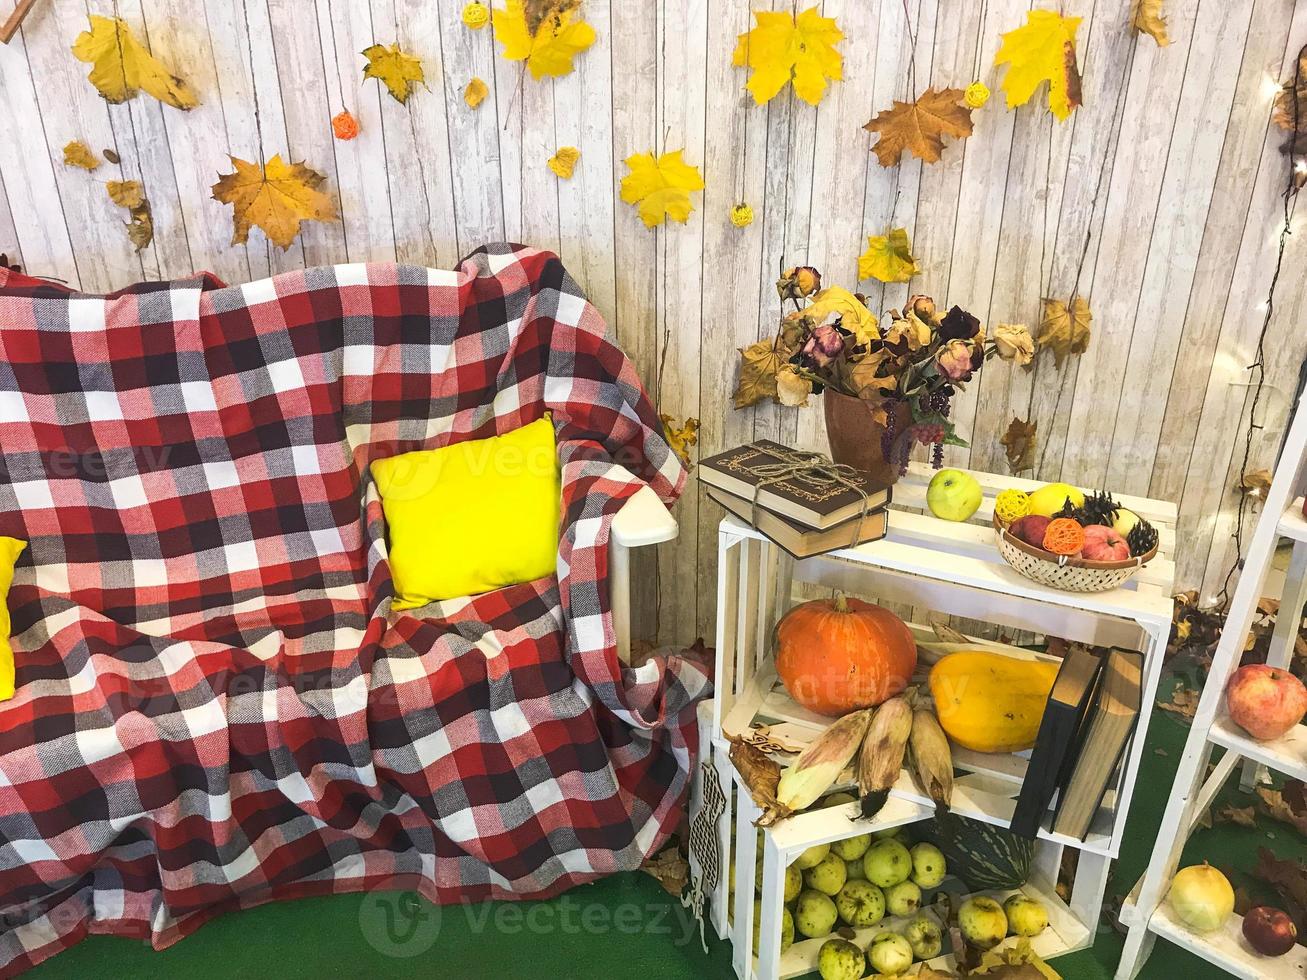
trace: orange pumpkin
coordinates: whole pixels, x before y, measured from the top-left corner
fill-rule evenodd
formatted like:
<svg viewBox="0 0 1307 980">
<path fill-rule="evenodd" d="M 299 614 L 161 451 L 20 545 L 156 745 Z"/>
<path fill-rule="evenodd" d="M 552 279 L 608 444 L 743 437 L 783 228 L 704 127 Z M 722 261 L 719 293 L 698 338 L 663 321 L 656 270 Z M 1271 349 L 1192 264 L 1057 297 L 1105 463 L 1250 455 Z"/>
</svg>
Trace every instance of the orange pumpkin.
<svg viewBox="0 0 1307 980">
<path fill-rule="evenodd" d="M 777 626 L 776 671 L 795 701 L 813 711 L 833 717 L 878 704 L 900 692 L 908 685 L 917 663 L 916 643 L 909 629 L 898 616 L 877 605 L 839 594 L 832 600 L 811 600 L 793 608 Z"/>
</svg>

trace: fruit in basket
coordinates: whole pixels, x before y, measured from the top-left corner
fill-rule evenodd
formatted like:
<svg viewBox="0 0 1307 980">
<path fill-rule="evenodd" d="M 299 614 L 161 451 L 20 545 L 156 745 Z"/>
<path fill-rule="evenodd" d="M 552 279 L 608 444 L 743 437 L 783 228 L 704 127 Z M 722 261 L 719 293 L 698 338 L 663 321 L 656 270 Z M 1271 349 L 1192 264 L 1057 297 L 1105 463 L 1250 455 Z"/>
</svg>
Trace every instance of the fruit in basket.
<svg viewBox="0 0 1307 980">
<path fill-rule="evenodd" d="M 1033 862 L 1034 842 L 1014 834 L 1005 828 L 954 815 L 941 820 L 937 818 L 915 825 L 921 840 L 934 844 L 945 856 L 949 873 L 963 879 L 973 890 L 1018 888 L 1026 882 Z"/>
<path fill-rule="evenodd" d="M 1047 911 L 1040 902 L 1023 894 L 1016 894 L 1009 897 L 1003 904 L 1003 910 L 1006 916 L 1010 933 L 1016 936 L 1031 937 L 1039 935 L 1049 924 Z"/>
<path fill-rule="evenodd" d="M 1021 659 L 987 651 L 961 650 L 944 656 L 931 669 L 928 681 L 940 725 L 955 743 L 973 751 L 1004 754 L 1034 747 L 1045 705 L 1058 673 L 1058 665 L 1051 662 Z"/>
<path fill-rule="evenodd" d="M 913 846 L 910 850 L 913 868 L 911 880 L 922 889 L 932 889 L 938 887 L 947 875 L 947 861 L 942 851 L 932 843 L 922 842 Z"/>
<path fill-rule="evenodd" d="M 950 810 L 953 788 L 953 765 L 948 739 L 932 709 L 922 707 L 914 708 L 909 745 L 909 754 L 914 774 L 919 784 L 936 805 L 936 815 L 942 815 Z"/>
<path fill-rule="evenodd" d="M 932 478 L 927 489 L 927 504 L 934 515 L 945 520 L 960 522 L 968 520 L 979 508 L 983 500 L 983 492 L 978 481 L 968 473 L 957 469 L 941 469 Z"/>
<path fill-rule="evenodd" d="M 818 971 L 822 980 L 861 980 L 866 970 L 866 957 L 862 949 L 850 941 L 840 938 L 833 938 L 826 941 L 819 950 Z"/>
<path fill-rule="evenodd" d="M 1081 550 L 1083 558 L 1095 561 L 1120 561 L 1130 558 L 1130 550 L 1125 538 L 1112 528 L 1097 524 L 1092 524 L 1084 528 L 1084 542 Z"/>
<path fill-rule="evenodd" d="M 1029 496 L 1023 491 L 1014 488 L 1010 488 L 1000 492 L 996 497 L 994 507 L 994 513 L 1002 523 L 1006 525 L 1030 514 L 1030 505 Z"/>
<path fill-rule="evenodd" d="M 1046 527 L 1042 547 L 1053 554 L 1069 556 L 1077 555 L 1081 550 L 1085 542 L 1085 532 L 1083 527 L 1072 518 L 1054 518 Z"/>
<path fill-rule="evenodd" d="M 1047 517 L 1033 514 L 1017 519 L 1007 529 L 1009 534 L 1026 543 L 1038 548 L 1042 548 L 1045 533 L 1052 520 Z"/>
<path fill-rule="evenodd" d="M 884 917 L 886 910 L 886 902 L 884 894 L 880 888 L 863 878 L 846 882 L 835 899 L 838 915 L 842 921 L 855 928 L 865 928 L 876 924 Z"/>
<path fill-rule="evenodd" d="M 858 862 L 871 844 L 871 833 L 867 833 L 831 843 L 831 851 L 846 862 Z"/>
<path fill-rule="evenodd" d="M 913 722 L 913 708 L 906 697 L 900 695 L 886 701 L 877 709 L 868 730 L 859 754 L 857 770 L 858 788 L 861 795 L 861 813 L 864 818 L 873 818 L 885 804 L 889 791 L 899 777 Z"/>
<path fill-rule="evenodd" d="M 913 960 L 913 954 L 909 941 L 895 932 L 885 931 L 875 935 L 866 953 L 871 965 L 878 973 L 890 976 L 901 974 L 911 967 Z"/>
<path fill-rule="evenodd" d="M 1115 519 L 1111 522 L 1114 529 L 1123 536 L 1127 536 L 1134 527 L 1142 521 L 1139 515 L 1125 508 L 1117 507 Z"/>
<path fill-rule="evenodd" d="M 1285 954 L 1296 944 L 1297 930 L 1292 920 L 1284 911 L 1266 906 L 1259 906 L 1251 909 L 1243 915 L 1242 931 L 1251 946 L 1258 952 L 1268 956 L 1279 956 Z"/>
<path fill-rule="evenodd" d="M 863 862 L 865 876 L 868 881 L 883 889 L 889 888 L 908 879 L 912 871 L 912 860 L 909 850 L 899 841 L 887 838 L 875 842 L 864 855 Z"/>
<path fill-rule="evenodd" d="M 890 887 L 884 891 L 886 907 L 891 916 L 902 917 L 915 913 L 921 904 L 922 895 L 921 888 L 910 880 L 906 880 Z"/>
<path fill-rule="evenodd" d="M 784 889 L 784 902 L 788 903 L 794 900 L 802 891 L 804 884 L 804 872 L 795 866 L 791 864 L 786 870 Z M 756 879 L 761 880 L 761 871 L 759 871 Z"/>
<path fill-rule="evenodd" d="M 829 716 L 841 716 L 852 710 L 877 705 L 904 689 L 916 668 L 917 648 L 911 632 L 898 616 L 880 606 L 839 594 L 832 600 L 812 600 L 796 606 L 783 617 L 776 629 L 776 670 L 790 695 L 805 708 Z"/>
<path fill-rule="evenodd" d="M 918 915 L 904 928 L 903 935 L 908 942 L 915 958 L 922 961 L 928 960 L 940 955 L 942 948 L 942 931 L 939 925 L 928 916 Z"/>
<path fill-rule="evenodd" d="M 1084 494 L 1079 490 L 1065 483 L 1050 483 L 1037 489 L 1029 494 L 1029 513 L 1050 518 L 1064 507 L 1068 500 L 1077 508 L 1082 507 L 1085 502 Z"/>
<path fill-rule="evenodd" d="M 1227 707 L 1232 720 L 1258 740 L 1272 740 L 1285 734 L 1299 724 L 1307 711 L 1307 689 L 1298 678 L 1286 670 L 1263 664 L 1253 664 L 1239 667 L 1231 677 L 1226 686 Z"/>
<path fill-rule="evenodd" d="M 777 802 L 776 817 L 808 808 L 832 785 L 853 759 L 864 739 L 873 713 L 865 709 L 850 713 L 832 723 L 823 733 L 805 747 L 790 763 L 780 776 L 776 792 Z"/>
<path fill-rule="evenodd" d="M 780 934 L 781 941 L 780 945 L 782 952 L 794 943 L 795 931 L 793 916 L 788 908 L 782 908 L 782 914 Z M 758 955 L 762 914 L 762 900 L 755 900 L 754 907 L 752 946 L 754 956 Z"/>
<path fill-rule="evenodd" d="M 1186 927 L 1195 932 L 1209 932 L 1222 926 L 1233 912 L 1235 899 L 1232 886 L 1223 873 L 1205 863 L 1184 868 L 1175 874 L 1167 895 L 1167 900 L 1176 916 Z"/>
<path fill-rule="evenodd" d="M 791 865 L 802 871 L 814 867 L 826 857 L 830 849 L 830 844 L 819 844 L 808 848 L 799 854 Z"/>
<path fill-rule="evenodd" d="M 807 888 L 816 890 L 832 897 L 838 894 L 846 879 L 845 861 L 832 852 L 814 867 L 802 872 L 803 883 Z"/>
<path fill-rule="evenodd" d="M 819 938 L 830 934 L 836 922 L 837 910 L 833 900 L 821 892 L 813 890 L 805 890 L 798 897 L 794 911 L 794 919 L 797 932 L 808 938 Z"/>
<path fill-rule="evenodd" d="M 958 914 L 958 921 L 963 937 L 968 944 L 982 950 L 990 949 L 999 944 L 1007 935 L 1008 923 L 1002 906 L 994 899 L 983 896 L 973 896 L 963 901 Z"/>
</svg>

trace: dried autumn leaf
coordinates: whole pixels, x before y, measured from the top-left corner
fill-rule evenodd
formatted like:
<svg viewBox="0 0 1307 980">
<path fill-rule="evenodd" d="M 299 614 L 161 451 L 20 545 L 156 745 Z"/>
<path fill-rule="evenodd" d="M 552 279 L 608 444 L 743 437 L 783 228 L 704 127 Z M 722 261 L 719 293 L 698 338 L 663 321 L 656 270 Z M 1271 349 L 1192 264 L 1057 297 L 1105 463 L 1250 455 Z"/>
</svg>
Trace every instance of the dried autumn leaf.
<svg viewBox="0 0 1307 980">
<path fill-rule="evenodd" d="M 230 157 L 236 172 L 221 176 L 212 189 L 213 199 L 233 205 L 234 232 L 232 244 L 246 243 L 250 227 L 257 226 L 267 234 L 268 238 L 284 250 L 290 247 L 304 220 L 325 221 L 336 218 L 335 206 L 330 197 L 318 189 L 326 177 L 301 163 L 285 164 L 277 154 L 267 162 L 266 169 L 257 164 Z"/>
<path fill-rule="evenodd" d="M 621 201 L 631 204 L 637 204 L 640 216 L 646 227 L 651 228 L 663 223 L 665 215 L 681 223 L 686 223 L 693 208 L 688 192 L 703 190 L 704 182 L 698 169 L 684 162 L 681 149 L 654 157 L 652 153 L 633 154 L 624 161 L 631 172 L 620 182 Z"/>
<path fill-rule="evenodd" d="M 73 139 L 63 149 L 63 156 L 65 165 L 82 169 L 90 172 L 95 170 L 101 165 L 100 161 L 85 143 Z"/>
<path fill-rule="evenodd" d="M 859 258 L 858 275 L 860 279 L 873 278 L 886 283 L 906 282 L 921 272 L 912 254 L 908 234 L 904 228 L 896 228 L 881 236 L 869 236 L 867 249 Z"/>
<path fill-rule="evenodd" d="M 476 109 L 485 99 L 489 93 L 487 84 L 480 77 L 473 77 L 466 87 L 464 93 L 464 101 L 471 108 Z"/>
<path fill-rule="evenodd" d="M 852 334 L 854 345 L 866 345 L 879 336 L 877 319 L 858 296 L 839 286 L 831 286 L 813 295 L 811 304 L 802 312 L 814 325 L 822 322 L 833 313 L 839 316 L 841 327 Z"/>
<path fill-rule="evenodd" d="M 1271 486 L 1272 475 L 1269 469 L 1262 468 L 1244 473 L 1240 480 L 1240 488 L 1243 492 L 1259 496 L 1265 496 Z"/>
<path fill-rule="evenodd" d="M 106 185 L 106 192 L 113 203 L 129 211 L 130 220 L 125 225 L 129 239 L 138 253 L 150 244 L 153 238 L 153 228 L 152 211 L 139 181 L 109 181 Z"/>
<path fill-rule="evenodd" d="M 762 810 L 767 811 L 778 806 L 777 793 L 782 767 L 751 741 L 734 735 L 727 735 L 730 742 L 729 759 L 744 782 L 754 803 Z"/>
<path fill-rule="evenodd" d="M 995 58 L 995 66 L 1009 64 L 1000 88 L 1005 91 L 1009 109 L 1026 104 L 1044 81 L 1049 82 L 1048 97 L 1049 108 L 1059 120 L 1065 120 L 1081 102 L 1081 82 L 1075 53 L 1075 34 L 1082 17 L 1065 17 L 1048 10 L 1030 10 L 1027 15 L 1027 24 L 1003 34 L 1000 48 Z"/>
<path fill-rule="evenodd" d="M 687 858 L 681 854 L 677 845 L 673 843 L 657 855 L 649 859 L 641 866 L 641 870 L 655 878 L 670 895 L 679 896 L 689 879 L 689 868 Z"/>
<path fill-rule="evenodd" d="M 1166 31 L 1166 20 L 1162 13 L 1162 6 L 1163 0 L 1135 0 L 1131 18 L 1132 25 L 1137 33 L 1147 34 L 1153 38 L 1159 46 L 1165 46 L 1171 43 Z"/>
<path fill-rule="evenodd" d="M 1170 701 L 1158 701 L 1155 706 L 1160 710 L 1175 714 L 1191 721 L 1195 716 L 1200 696 L 1198 692 L 1188 688 L 1178 687 L 1172 693 Z"/>
<path fill-rule="evenodd" d="M 426 84 L 421 60 L 401 50 L 397 42 L 388 47 L 381 44 L 374 44 L 363 51 L 362 55 L 369 59 L 364 71 L 364 78 L 378 78 L 396 101 L 405 104 L 416 84 Z"/>
<path fill-rule="evenodd" d="M 751 69 L 747 87 L 758 105 L 766 103 L 792 81 L 795 94 L 810 105 L 817 105 L 824 95 L 828 80 L 842 80 L 842 56 L 834 47 L 844 36 L 837 26 L 835 19 L 821 16 L 820 6 L 812 6 L 795 16 L 788 12 L 753 11 L 757 26 L 738 36 L 732 65 Z"/>
<path fill-rule="evenodd" d="M 1037 423 L 1027 420 L 1022 420 L 1014 416 L 1000 442 L 1004 448 L 1010 472 L 1014 474 L 1026 469 L 1032 469 L 1035 465 L 1035 451 L 1037 447 Z"/>
<path fill-rule="evenodd" d="M 548 167 L 558 178 L 569 179 L 573 176 L 574 168 L 581 155 L 579 149 L 568 146 L 559 148 L 554 155 L 547 162 Z"/>
<path fill-rule="evenodd" d="M 748 407 L 768 398 L 775 398 L 777 394 L 777 376 L 787 357 L 784 351 L 778 349 L 772 339 L 764 339 L 740 350 L 741 357 L 740 376 L 734 396 L 734 405 L 737 409 Z"/>
<path fill-rule="evenodd" d="M 1043 315 L 1038 336 L 1036 340 L 1040 348 L 1050 347 L 1054 352 L 1056 366 L 1060 368 L 1065 357 L 1069 354 L 1080 354 L 1086 352 L 1090 339 L 1090 325 L 1092 317 L 1087 301 L 1082 297 L 1076 295 L 1069 310 L 1067 304 L 1059 300 L 1045 300 Z"/>
<path fill-rule="evenodd" d="M 1291 133 L 1295 131 L 1295 112 L 1298 116 L 1299 128 L 1307 127 L 1307 45 L 1299 53 L 1293 77 L 1282 85 L 1275 98 L 1272 120 L 1279 127 Z M 1298 84 L 1295 88 L 1295 78 Z"/>
<path fill-rule="evenodd" d="M 528 31 L 532 34 L 536 33 L 546 18 L 551 16 L 559 17 L 568 12 L 580 8 L 580 0 L 524 0 L 524 16 Z"/>
<path fill-rule="evenodd" d="M 185 81 L 167 71 L 138 40 L 122 19 L 89 15 L 90 30 L 79 35 L 71 49 L 76 59 L 93 65 L 88 80 L 109 103 L 120 104 L 133 98 L 141 91 L 180 110 L 187 111 L 199 104 L 198 97 Z"/>
<path fill-rule="evenodd" d="M 508 0 L 506 8 L 492 12 L 495 39 L 503 45 L 502 56 L 509 61 L 525 61 L 534 79 L 565 76 L 573 71 L 573 58 L 591 46 L 597 38 L 592 25 L 578 18 L 576 8 L 580 4 L 555 2 L 544 4 L 545 10 L 533 29 L 527 18 L 527 11 L 521 0 Z"/>
<path fill-rule="evenodd" d="M 111 201 L 118 206 L 127 209 L 140 206 L 145 200 L 142 184 L 138 181 L 130 180 L 128 181 L 109 181 L 106 185 L 106 191 Z"/>
<path fill-rule="evenodd" d="M 1301 860 L 1279 859 L 1265 847 L 1259 847 L 1257 853 L 1258 861 L 1252 873 L 1253 877 L 1260 879 L 1273 887 L 1284 902 L 1285 909 L 1300 930 L 1307 928 L 1307 868 Z"/>
<path fill-rule="evenodd" d="M 944 135 L 963 139 L 973 132 L 972 109 L 965 104 L 963 90 L 954 88 L 936 90 L 931 86 L 913 104 L 895 100 L 892 107 L 879 113 L 862 127 L 880 138 L 873 148 L 881 165 L 887 167 L 899 164 L 902 153 L 907 150 L 928 164 L 940 160 Z"/>
<path fill-rule="evenodd" d="M 674 417 L 668 414 L 660 414 L 664 436 L 670 447 L 687 467 L 691 465 L 690 452 L 690 447 L 696 445 L 698 440 L 697 433 L 701 423 L 698 418 L 691 417 L 687 418 L 684 424 L 678 426 Z"/>
<path fill-rule="evenodd" d="M 894 392 L 898 382 L 897 377 L 892 374 L 885 376 L 880 375 L 881 368 L 892 356 L 886 351 L 882 349 L 866 354 L 854 364 L 849 375 L 849 384 L 858 397 L 865 400 L 874 400 Z"/>
<path fill-rule="evenodd" d="M 1239 808 L 1230 804 L 1226 804 L 1213 814 L 1216 823 L 1231 823 L 1239 826 L 1250 827 L 1256 826 L 1256 812 L 1253 806 Z"/>
<path fill-rule="evenodd" d="M 1261 801 L 1268 816 L 1292 826 L 1301 834 L 1307 835 L 1307 810 L 1292 804 L 1301 802 L 1301 786 L 1299 782 L 1296 797 L 1293 785 L 1295 781 L 1289 780 L 1281 790 L 1276 790 L 1266 787 L 1256 787 L 1256 793 Z"/>
</svg>

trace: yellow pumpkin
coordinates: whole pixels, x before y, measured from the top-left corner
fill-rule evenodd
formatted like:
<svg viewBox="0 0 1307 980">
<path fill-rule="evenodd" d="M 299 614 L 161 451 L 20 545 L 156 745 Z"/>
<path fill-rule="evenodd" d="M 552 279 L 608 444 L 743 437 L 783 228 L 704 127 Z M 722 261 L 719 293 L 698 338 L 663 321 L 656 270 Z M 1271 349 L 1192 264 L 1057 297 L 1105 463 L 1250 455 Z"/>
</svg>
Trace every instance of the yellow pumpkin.
<svg viewBox="0 0 1307 980">
<path fill-rule="evenodd" d="M 939 660 L 930 671 L 928 682 L 940 724 L 949 737 L 960 746 L 979 752 L 1003 753 L 1020 751 L 1034 747 L 1045 706 L 1058 672 L 1058 665 L 1053 662 L 1020 659 L 988 651 L 965 650 L 951 653 Z"/>
</svg>

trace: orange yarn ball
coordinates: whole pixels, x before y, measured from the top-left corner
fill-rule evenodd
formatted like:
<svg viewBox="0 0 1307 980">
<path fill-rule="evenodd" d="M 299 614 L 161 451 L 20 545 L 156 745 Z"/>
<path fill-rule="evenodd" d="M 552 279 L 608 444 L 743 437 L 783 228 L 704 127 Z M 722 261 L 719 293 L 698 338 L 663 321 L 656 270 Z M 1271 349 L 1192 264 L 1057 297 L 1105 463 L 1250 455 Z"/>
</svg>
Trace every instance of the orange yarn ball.
<svg viewBox="0 0 1307 980">
<path fill-rule="evenodd" d="M 1043 549 L 1061 555 L 1074 555 L 1083 548 L 1085 541 L 1085 533 L 1083 527 L 1072 518 L 1056 518 L 1048 524 L 1043 540 Z"/>
<path fill-rule="evenodd" d="M 359 123 L 349 111 L 345 110 L 333 117 L 331 121 L 334 135 L 337 139 L 344 141 L 352 140 L 358 136 L 360 131 Z"/>
</svg>

